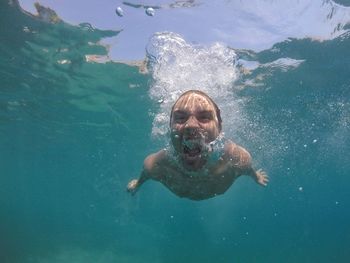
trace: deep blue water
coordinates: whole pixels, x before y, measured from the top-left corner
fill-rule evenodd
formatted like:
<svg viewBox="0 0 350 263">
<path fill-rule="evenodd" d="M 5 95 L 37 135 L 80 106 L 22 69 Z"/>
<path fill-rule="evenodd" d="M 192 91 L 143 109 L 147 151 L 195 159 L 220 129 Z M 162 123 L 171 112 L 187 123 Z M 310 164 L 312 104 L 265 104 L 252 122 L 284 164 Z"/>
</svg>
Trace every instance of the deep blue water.
<svg viewBox="0 0 350 263">
<path fill-rule="evenodd" d="M 224 195 L 200 202 L 178 198 L 158 183 L 148 181 L 134 198 L 125 192 L 126 183 L 140 173 L 144 156 L 163 147 L 167 140 L 166 133 L 155 133 L 157 113 L 166 113 L 167 105 L 160 102 L 157 93 L 165 100 L 167 95 L 160 87 L 173 75 L 156 69 L 162 61 L 159 57 L 148 74 L 141 74 L 138 68 L 114 62 L 100 63 L 86 62 L 85 54 L 103 55 L 107 52 L 103 46 L 90 44 L 118 33 L 69 25 L 65 23 L 49 24 L 35 19 L 2 1 L 0 8 L 0 187 L 0 262 L 167 262 L 349 262 L 350 228 L 350 194 L 349 190 L 350 154 L 350 36 L 348 32 L 332 40 L 290 39 L 262 52 L 235 50 L 236 56 L 232 63 L 235 74 L 231 83 L 219 84 L 207 92 L 214 96 L 219 88 L 231 102 L 217 96 L 218 103 L 223 111 L 225 134 L 246 147 L 253 154 L 255 167 L 264 167 L 272 180 L 267 188 L 261 188 L 248 178 L 240 178 Z M 246 74 L 242 73 L 252 60 L 261 66 L 254 67 Z M 169 96 L 177 91 L 168 85 Z M 181 54 L 174 52 L 173 56 L 179 61 Z"/>
</svg>

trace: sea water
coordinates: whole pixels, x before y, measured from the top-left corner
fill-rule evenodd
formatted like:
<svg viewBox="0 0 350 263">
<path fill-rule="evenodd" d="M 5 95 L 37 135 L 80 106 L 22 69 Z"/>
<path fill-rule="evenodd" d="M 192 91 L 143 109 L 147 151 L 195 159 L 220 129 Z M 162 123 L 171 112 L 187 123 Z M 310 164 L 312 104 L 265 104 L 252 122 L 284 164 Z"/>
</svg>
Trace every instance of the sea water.
<svg viewBox="0 0 350 263">
<path fill-rule="evenodd" d="M 0 10 L 0 76 L 0 262 L 89 262 L 175 262 L 348 262 L 350 258 L 349 200 L 350 144 L 350 36 L 347 32 L 332 40 L 290 39 L 261 52 L 234 49 L 219 43 L 208 45 L 193 44 L 175 32 L 159 32 L 152 37 L 146 48 L 148 73 L 141 73 L 137 67 L 106 60 L 107 50 L 97 42 L 119 32 L 98 30 L 87 24 L 72 26 L 66 23 L 49 24 L 29 16 L 3 1 Z M 270 175 L 270 184 L 264 189 L 247 177 L 242 177 L 223 195 L 200 202 L 179 198 L 157 182 L 147 182 L 134 197 L 125 191 L 128 181 L 140 174 L 144 157 L 169 145 L 168 117 L 171 105 L 182 91 L 195 88 L 207 92 L 217 103 L 222 111 L 224 136 L 247 148 L 252 153 L 254 168 L 263 168 Z"/>
</svg>

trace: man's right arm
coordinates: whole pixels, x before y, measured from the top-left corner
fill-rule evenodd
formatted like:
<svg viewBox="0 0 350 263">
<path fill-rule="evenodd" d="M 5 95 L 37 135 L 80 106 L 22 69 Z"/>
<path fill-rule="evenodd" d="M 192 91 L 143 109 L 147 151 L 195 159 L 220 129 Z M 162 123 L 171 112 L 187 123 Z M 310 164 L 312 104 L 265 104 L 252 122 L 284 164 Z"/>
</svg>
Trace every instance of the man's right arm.
<svg viewBox="0 0 350 263">
<path fill-rule="evenodd" d="M 150 179 L 150 177 L 147 171 L 144 169 L 141 174 L 139 178 L 140 179 L 134 179 L 129 182 L 127 186 L 127 191 L 131 193 L 133 195 L 137 192 L 138 188 L 146 181 L 149 179 Z"/>
<path fill-rule="evenodd" d="M 153 179 L 157 180 L 157 167 L 159 164 L 162 158 L 164 158 L 165 154 L 164 150 L 162 150 L 158 152 L 150 155 L 145 159 L 144 164 L 143 171 L 142 171 L 140 176 L 138 179 L 134 179 L 129 182 L 127 186 L 127 191 L 134 195 L 142 184 L 149 179 Z"/>
</svg>

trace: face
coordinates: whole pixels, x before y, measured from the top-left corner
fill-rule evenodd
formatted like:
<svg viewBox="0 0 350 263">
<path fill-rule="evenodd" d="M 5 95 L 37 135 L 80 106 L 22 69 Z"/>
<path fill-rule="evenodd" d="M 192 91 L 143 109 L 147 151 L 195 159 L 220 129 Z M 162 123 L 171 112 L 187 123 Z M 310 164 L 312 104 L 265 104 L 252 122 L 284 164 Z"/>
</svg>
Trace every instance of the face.
<svg viewBox="0 0 350 263">
<path fill-rule="evenodd" d="M 206 163 L 206 154 L 208 150 L 208 144 L 216 139 L 220 133 L 219 128 L 218 119 L 216 112 L 215 107 L 211 101 L 203 95 L 195 93 L 190 93 L 181 97 L 176 103 L 173 108 L 171 122 L 170 121 L 172 142 L 176 151 L 178 152 L 184 164 L 188 169 L 193 170 L 198 169 Z"/>
</svg>

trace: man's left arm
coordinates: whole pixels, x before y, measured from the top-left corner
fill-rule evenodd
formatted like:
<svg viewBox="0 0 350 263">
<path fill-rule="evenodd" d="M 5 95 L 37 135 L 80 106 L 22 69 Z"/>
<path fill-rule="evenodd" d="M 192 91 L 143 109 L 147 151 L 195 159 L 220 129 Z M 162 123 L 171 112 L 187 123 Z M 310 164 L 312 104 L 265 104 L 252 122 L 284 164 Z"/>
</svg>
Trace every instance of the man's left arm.
<svg viewBox="0 0 350 263">
<path fill-rule="evenodd" d="M 256 172 L 251 166 L 245 173 L 253 178 L 258 184 L 263 186 L 267 186 L 267 185 L 269 181 L 269 177 L 268 177 L 266 172 L 261 169 L 258 169 Z"/>
<path fill-rule="evenodd" d="M 230 143 L 225 146 L 225 151 L 228 156 L 229 156 L 229 160 L 231 164 L 235 169 L 239 171 L 239 175 L 248 175 L 258 183 L 259 185 L 266 186 L 269 181 L 269 179 L 265 171 L 261 170 L 263 169 L 255 170 L 252 166 L 252 160 L 251 156 L 247 150 L 240 146 L 232 142 L 228 142 Z"/>
</svg>

